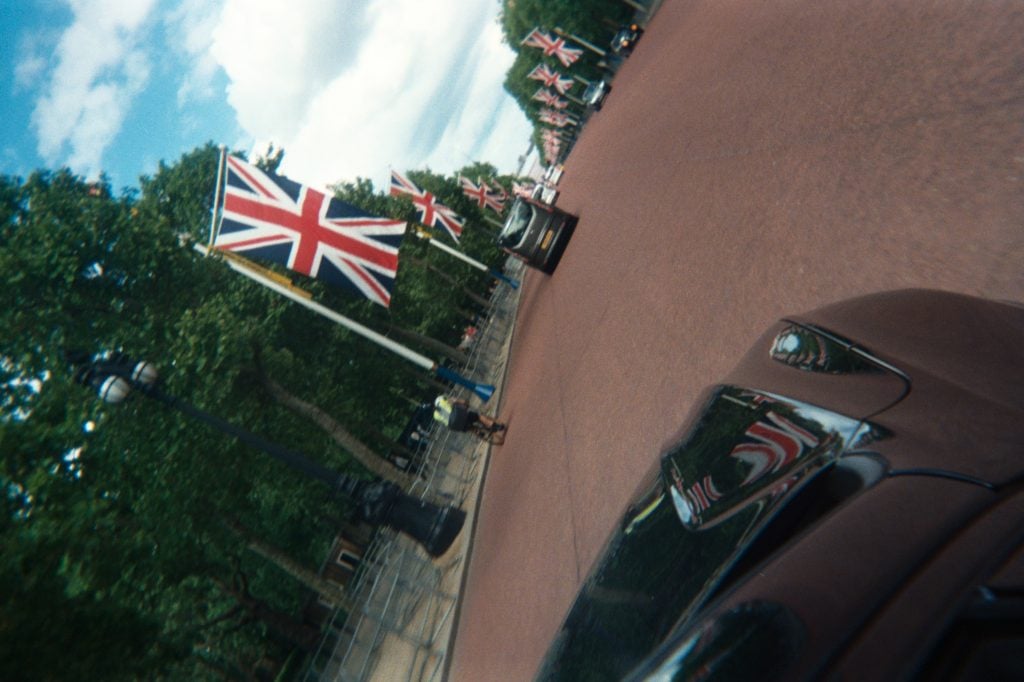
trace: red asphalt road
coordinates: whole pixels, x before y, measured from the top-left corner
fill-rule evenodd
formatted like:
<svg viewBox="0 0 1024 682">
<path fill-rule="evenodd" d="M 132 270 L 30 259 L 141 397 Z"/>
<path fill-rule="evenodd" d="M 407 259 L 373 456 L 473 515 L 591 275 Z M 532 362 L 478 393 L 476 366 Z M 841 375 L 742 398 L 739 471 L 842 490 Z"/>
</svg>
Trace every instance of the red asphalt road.
<svg viewBox="0 0 1024 682">
<path fill-rule="evenodd" d="M 567 163 L 558 206 L 580 216 L 579 227 L 554 277 L 533 273 L 526 277 L 501 413 L 510 424 L 505 446 L 495 449 L 487 472 L 449 674 L 457 682 L 530 680 L 637 479 L 679 427 L 701 389 L 726 373 L 766 326 L 781 316 L 854 295 L 893 288 L 932 287 L 1024 302 L 1024 4 L 1017 2 L 818 0 L 667 0 L 620 72 L 603 110 L 591 119 Z"/>
</svg>

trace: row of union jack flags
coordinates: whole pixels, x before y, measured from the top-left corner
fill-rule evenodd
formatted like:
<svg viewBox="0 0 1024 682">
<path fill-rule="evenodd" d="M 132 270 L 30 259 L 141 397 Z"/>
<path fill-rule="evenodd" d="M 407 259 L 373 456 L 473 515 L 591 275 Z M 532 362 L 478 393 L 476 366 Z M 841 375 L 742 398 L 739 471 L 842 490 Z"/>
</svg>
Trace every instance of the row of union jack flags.
<svg viewBox="0 0 1024 682">
<path fill-rule="evenodd" d="M 219 207 L 221 219 L 212 244 L 214 248 L 261 260 L 277 263 L 300 273 L 349 290 L 381 305 L 389 306 L 397 270 L 399 248 L 407 226 L 405 222 L 371 215 L 352 205 L 312 188 L 259 168 L 233 156 L 227 156 L 222 200 Z M 458 243 L 465 220 L 400 173 L 392 170 L 390 194 L 410 196 L 424 225 L 442 228 Z M 502 188 L 493 189 L 482 181 L 478 184 L 460 177 L 464 193 L 480 205 L 501 213 L 508 196 Z"/>
<path fill-rule="evenodd" d="M 557 58 L 563 66 L 569 67 L 578 60 L 583 53 L 582 49 L 569 46 L 563 38 L 551 36 L 535 27 L 520 43 L 524 45 L 541 49 L 545 56 Z M 533 95 L 532 99 L 543 103 L 548 107 L 540 110 L 538 117 L 539 121 L 562 128 L 577 123 L 565 111 L 568 107 L 568 101 L 549 91 L 541 88 Z M 561 95 L 566 95 L 574 83 L 573 79 L 565 77 L 542 62 L 528 74 L 528 78 L 541 81 L 546 87 L 553 88 Z M 561 140 L 549 138 L 544 141 L 543 151 L 545 159 L 550 162 L 557 158 L 561 149 Z"/>
</svg>

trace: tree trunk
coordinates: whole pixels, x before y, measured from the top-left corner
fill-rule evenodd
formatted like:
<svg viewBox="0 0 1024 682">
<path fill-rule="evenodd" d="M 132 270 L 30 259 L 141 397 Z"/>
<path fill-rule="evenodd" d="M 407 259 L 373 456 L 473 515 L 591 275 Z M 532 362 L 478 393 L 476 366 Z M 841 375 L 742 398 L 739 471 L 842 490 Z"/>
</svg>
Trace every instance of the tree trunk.
<svg viewBox="0 0 1024 682">
<path fill-rule="evenodd" d="M 264 384 L 273 397 L 290 409 L 312 421 L 326 431 L 334 441 L 348 452 L 361 464 L 378 477 L 397 484 L 404 490 L 408 490 L 414 479 L 390 465 L 386 460 L 379 456 L 324 411 L 312 404 L 302 400 L 288 391 L 261 371 L 261 378 Z"/>
<path fill-rule="evenodd" d="M 464 318 L 467 324 L 474 325 L 478 323 L 478 318 L 476 313 L 470 310 L 463 308 L 456 308 L 459 315 Z"/>
<path fill-rule="evenodd" d="M 228 519 L 224 522 L 230 530 L 244 539 L 249 550 L 263 557 L 283 570 L 289 575 L 319 594 L 327 600 L 340 608 L 351 611 L 355 608 L 350 598 L 343 588 L 323 578 L 293 559 L 282 550 L 259 539 L 237 520 Z M 246 604 L 242 602 L 242 606 L 248 608 Z M 229 590 L 233 594 L 236 590 Z"/>
<path fill-rule="evenodd" d="M 465 295 L 477 304 L 484 308 L 489 307 L 489 301 L 484 297 L 461 285 L 452 277 L 438 268 L 421 259 L 409 257 L 405 258 L 420 267 L 426 268 L 450 284 L 451 286 L 460 288 Z"/>
<path fill-rule="evenodd" d="M 404 456 L 412 460 L 417 455 L 412 450 L 403 445 L 399 442 L 392 439 L 382 432 L 370 426 L 365 426 L 372 436 L 381 444 L 385 446 L 391 451 Z"/>
<path fill-rule="evenodd" d="M 424 347 L 437 352 L 454 361 L 460 364 L 466 364 L 469 360 L 468 355 L 457 349 L 437 340 L 413 331 L 393 326 L 389 326 L 389 333 L 394 335 L 407 342 L 420 344 Z"/>
<path fill-rule="evenodd" d="M 198 647 L 193 652 L 195 658 L 202 666 L 218 676 L 222 680 L 234 682 L 248 682 L 252 679 L 247 675 L 236 665 L 227 663 L 221 660 L 217 660 L 210 658 L 210 653 Z M 213 648 L 210 643 L 204 643 L 205 646 Z"/>
</svg>

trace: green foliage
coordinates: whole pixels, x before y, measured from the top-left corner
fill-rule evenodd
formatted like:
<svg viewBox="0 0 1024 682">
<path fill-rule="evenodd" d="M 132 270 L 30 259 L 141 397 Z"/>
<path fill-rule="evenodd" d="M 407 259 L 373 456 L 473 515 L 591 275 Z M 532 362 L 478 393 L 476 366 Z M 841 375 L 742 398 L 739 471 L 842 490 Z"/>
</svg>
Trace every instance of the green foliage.
<svg viewBox="0 0 1024 682">
<path fill-rule="evenodd" d="M 330 520 L 347 514 L 347 503 L 272 459 L 157 402 L 135 397 L 118 406 L 101 405 L 89 390 L 75 383 L 65 352 L 119 350 L 157 364 L 168 393 L 336 469 L 365 476 L 365 470 L 327 436 L 277 402 L 263 386 L 261 371 L 307 402 L 322 407 L 358 437 L 399 432 L 410 413 L 407 397 L 425 397 L 393 355 L 230 271 L 217 259 L 203 257 L 188 245 L 208 240 L 219 149 L 209 144 L 141 179 L 141 192 L 112 197 L 106 184 L 90 185 L 65 170 L 36 172 L 26 179 L 0 176 L 0 446 L 0 485 L 5 512 L 0 517 L 0 671 L 19 670 L 32 679 L 215 679 L 247 676 L 262 657 L 284 660 L 292 646 L 264 621 L 250 616 L 229 586 L 235 575 L 246 575 L 249 594 L 277 612 L 298 615 L 308 592 L 270 563 L 252 554 L 227 522 L 234 519 L 310 568 L 320 564 L 335 530 Z M 326 305 L 383 332 L 397 326 L 454 344 L 466 322 L 460 311 L 472 308 L 467 292 L 484 293 L 487 276 L 409 236 L 404 244 L 393 306 L 387 310 L 289 272 Z M 462 194 L 457 179 L 423 172 L 414 176 L 468 219 L 461 249 L 492 266 L 503 262 L 481 213 Z M 362 180 L 337 188 L 338 195 L 374 213 L 409 219 L 411 203 L 376 192 L 371 182 Z M 455 283 L 443 281 L 416 260 L 442 269 Z M 271 149 L 265 162 L 276 166 L 283 152 Z M 492 176 L 494 168 L 477 165 L 467 170 Z"/>
</svg>

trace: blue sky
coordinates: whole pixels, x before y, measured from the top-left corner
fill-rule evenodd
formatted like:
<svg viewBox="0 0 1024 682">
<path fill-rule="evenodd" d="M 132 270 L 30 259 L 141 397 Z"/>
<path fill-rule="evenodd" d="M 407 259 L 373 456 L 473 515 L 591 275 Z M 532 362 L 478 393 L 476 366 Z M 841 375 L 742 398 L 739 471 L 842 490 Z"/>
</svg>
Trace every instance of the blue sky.
<svg viewBox="0 0 1024 682">
<path fill-rule="evenodd" d="M 361 176 L 385 187 L 389 166 L 404 171 L 424 167 L 446 173 L 473 161 L 486 161 L 511 172 L 528 145 L 530 125 L 500 84 L 515 55 L 501 40 L 497 19 L 499 0 L 113 0 L 1 0 L 0 39 L 3 43 L 0 110 L 4 133 L 0 147 L 0 173 L 25 176 L 36 168 L 68 167 L 89 179 L 106 172 L 115 188 L 138 185 L 138 176 L 154 173 L 161 159 L 170 162 L 207 140 L 258 153 L 270 142 L 287 150 L 282 170 L 297 181 L 322 185 Z"/>
</svg>

